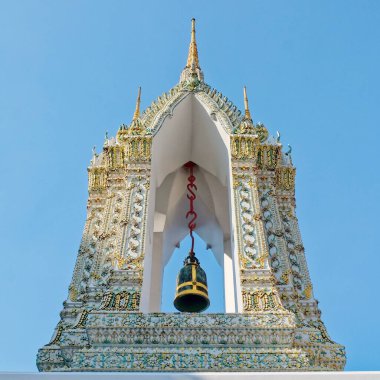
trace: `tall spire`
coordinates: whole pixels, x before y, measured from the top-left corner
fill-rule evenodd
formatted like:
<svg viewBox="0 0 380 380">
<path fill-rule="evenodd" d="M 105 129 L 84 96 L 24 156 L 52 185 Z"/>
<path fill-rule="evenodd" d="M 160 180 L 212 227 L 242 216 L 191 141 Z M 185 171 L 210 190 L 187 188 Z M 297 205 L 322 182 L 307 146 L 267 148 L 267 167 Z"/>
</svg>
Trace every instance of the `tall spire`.
<svg viewBox="0 0 380 380">
<path fill-rule="evenodd" d="M 186 68 L 187 67 L 190 68 L 199 68 L 199 61 L 197 47 L 195 35 L 195 18 L 192 18 L 191 23 L 191 40 L 190 42 Z"/>
<path fill-rule="evenodd" d="M 200 68 L 199 63 L 198 53 L 196 39 L 195 20 L 194 17 L 191 21 L 191 38 L 189 48 L 188 56 L 186 65 L 181 74 L 180 82 L 186 81 L 193 78 L 198 78 L 199 81 L 203 81 L 203 73 Z"/>
<path fill-rule="evenodd" d="M 244 100 L 245 114 L 244 118 L 249 120 L 253 120 L 252 119 L 249 108 L 248 99 L 247 94 L 246 87 L 245 85 L 243 90 L 244 96 Z"/>
<path fill-rule="evenodd" d="M 133 121 L 135 121 L 138 117 L 139 119 L 140 113 L 140 109 L 141 93 L 141 87 L 139 87 L 138 91 L 138 95 L 136 100 L 136 104 L 135 111 L 133 117 Z"/>
</svg>

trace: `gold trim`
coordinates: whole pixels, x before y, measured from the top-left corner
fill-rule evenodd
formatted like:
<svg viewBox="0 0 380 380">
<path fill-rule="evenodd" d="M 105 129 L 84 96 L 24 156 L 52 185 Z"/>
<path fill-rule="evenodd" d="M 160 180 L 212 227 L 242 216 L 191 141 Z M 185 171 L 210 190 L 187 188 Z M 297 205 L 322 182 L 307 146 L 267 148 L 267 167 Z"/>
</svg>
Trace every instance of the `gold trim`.
<svg viewBox="0 0 380 380">
<path fill-rule="evenodd" d="M 196 289 L 191 289 L 183 291 L 179 293 L 178 292 L 176 298 L 178 298 L 180 296 L 188 294 L 196 294 L 201 295 L 206 298 L 209 299 L 208 297 L 208 293 L 203 292 Z"/>
<path fill-rule="evenodd" d="M 208 289 L 208 287 L 202 283 L 201 282 L 193 281 L 187 281 L 189 282 L 185 282 L 180 285 L 176 287 L 177 290 L 185 286 L 189 286 L 189 285 L 193 286 L 193 288 L 197 286 L 199 286 L 205 288 L 207 291 Z"/>
<path fill-rule="evenodd" d="M 197 282 L 196 277 L 196 266 L 195 264 L 191 264 L 192 266 L 192 282 Z"/>
</svg>

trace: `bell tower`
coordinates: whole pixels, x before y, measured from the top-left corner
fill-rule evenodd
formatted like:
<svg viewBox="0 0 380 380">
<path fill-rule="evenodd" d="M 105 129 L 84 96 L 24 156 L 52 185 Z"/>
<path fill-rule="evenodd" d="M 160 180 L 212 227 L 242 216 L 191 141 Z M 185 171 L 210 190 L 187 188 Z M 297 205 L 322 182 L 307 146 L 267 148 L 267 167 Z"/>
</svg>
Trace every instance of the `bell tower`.
<svg viewBox="0 0 380 380">
<path fill-rule="evenodd" d="M 51 341 L 38 351 L 37 366 L 40 371 L 242 371 L 343 370 L 345 363 L 345 349 L 330 338 L 322 321 L 318 303 L 314 296 L 295 210 L 295 170 L 291 157 L 291 150 L 283 152 L 280 136 L 272 137 L 264 125 L 253 121 L 245 86 L 243 91 L 244 109 L 243 113 L 226 97 L 205 83 L 199 62 L 195 26 L 193 18 L 188 58 L 178 84 L 157 99 L 141 115 L 140 110 L 141 88 L 138 93 L 134 115 L 129 125 L 121 125 L 114 138 L 106 138 L 101 154 L 94 152 L 88 171 L 89 181 L 88 190 L 87 217 L 69 292 Z M 176 307 L 182 312 L 165 314 L 160 310 L 163 271 L 177 244 L 190 232 L 195 232 L 211 247 L 216 259 L 223 269 L 225 313 L 199 313 L 207 303 L 207 283 L 197 263 L 198 258 L 191 248 L 188 262 L 180 271 L 177 287 Z M 203 302 L 202 307 L 192 308 L 195 302 Z M 196 212 L 196 221 L 190 211 Z"/>
</svg>

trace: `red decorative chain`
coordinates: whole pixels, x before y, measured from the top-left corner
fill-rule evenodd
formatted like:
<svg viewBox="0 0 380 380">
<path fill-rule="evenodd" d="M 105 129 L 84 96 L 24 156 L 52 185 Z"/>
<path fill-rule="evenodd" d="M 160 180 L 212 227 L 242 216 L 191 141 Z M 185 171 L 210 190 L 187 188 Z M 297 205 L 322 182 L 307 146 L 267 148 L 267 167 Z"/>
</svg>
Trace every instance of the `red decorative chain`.
<svg viewBox="0 0 380 380">
<path fill-rule="evenodd" d="M 193 190 L 197 190 L 197 187 L 194 182 L 195 182 L 196 178 L 193 173 L 193 169 L 195 165 L 193 162 L 189 162 L 184 166 L 189 169 L 189 174 L 187 187 L 188 191 L 187 197 L 189 200 L 190 209 L 186 214 L 186 219 L 191 218 L 188 224 L 188 227 L 190 232 L 190 236 L 192 240 L 191 246 L 191 250 L 189 254 L 190 257 L 194 257 L 195 253 L 194 252 L 194 240 L 193 232 L 196 226 L 195 222 L 197 218 L 197 214 L 194 209 L 194 200 L 196 199 L 196 195 Z"/>
</svg>

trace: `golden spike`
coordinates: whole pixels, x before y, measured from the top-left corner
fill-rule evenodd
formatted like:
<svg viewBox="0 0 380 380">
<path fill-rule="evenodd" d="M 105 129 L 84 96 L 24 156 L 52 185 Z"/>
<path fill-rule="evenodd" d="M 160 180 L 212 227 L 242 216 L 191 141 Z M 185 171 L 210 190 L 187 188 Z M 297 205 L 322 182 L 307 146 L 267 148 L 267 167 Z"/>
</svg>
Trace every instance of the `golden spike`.
<svg viewBox="0 0 380 380">
<path fill-rule="evenodd" d="M 244 91 L 243 89 L 244 97 L 245 114 L 245 119 L 247 119 L 252 120 L 249 108 L 248 99 L 246 90 L 246 86 L 244 86 Z"/>
<path fill-rule="evenodd" d="M 139 87 L 138 92 L 138 94 L 136 102 L 136 106 L 135 111 L 133 117 L 133 121 L 140 117 L 140 107 L 141 91 L 141 87 Z"/>
<path fill-rule="evenodd" d="M 199 63 L 197 47 L 195 35 L 195 18 L 192 18 L 191 23 L 192 21 L 191 39 L 186 67 L 191 68 L 199 68 Z"/>
</svg>

